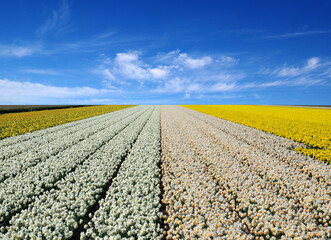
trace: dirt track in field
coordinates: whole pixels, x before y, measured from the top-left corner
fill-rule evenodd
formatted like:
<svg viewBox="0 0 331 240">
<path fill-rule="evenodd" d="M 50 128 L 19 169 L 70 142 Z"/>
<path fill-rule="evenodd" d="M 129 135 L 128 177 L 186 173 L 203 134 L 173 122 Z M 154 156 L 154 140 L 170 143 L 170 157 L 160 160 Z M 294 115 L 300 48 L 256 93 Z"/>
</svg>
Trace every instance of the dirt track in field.
<svg viewBox="0 0 331 240">
<path fill-rule="evenodd" d="M 331 237 L 331 166 L 299 154 L 290 149 L 298 146 L 296 142 L 267 133 L 181 107 L 175 106 L 161 106 L 162 158 L 162 180 L 164 189 L 163 202 L 166 207 L 166 238 L 171 239 L 181 238 L 192 239 L 210 238 L 227 239 L 275 239 L 301 237 L 301 239 L 327 239 Z"/>
</svg>

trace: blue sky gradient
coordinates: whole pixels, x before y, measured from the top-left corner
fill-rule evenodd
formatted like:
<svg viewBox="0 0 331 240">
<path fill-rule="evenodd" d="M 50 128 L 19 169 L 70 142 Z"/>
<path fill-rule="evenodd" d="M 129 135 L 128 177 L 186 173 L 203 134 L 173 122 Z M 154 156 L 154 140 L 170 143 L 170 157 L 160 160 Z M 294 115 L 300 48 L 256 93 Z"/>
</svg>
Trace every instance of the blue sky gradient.
<svg viewBox="0 0 331 240">
<path fill-rule="evenodd" d="M 28 0 L 15 0 L 1 2 L 0 13 L 0 104 L 298 104 L 331 105 L 331 1 L 325 0 L 277 1 L 116 1 L 60 0 L 56 1 Z"/>
</svg>

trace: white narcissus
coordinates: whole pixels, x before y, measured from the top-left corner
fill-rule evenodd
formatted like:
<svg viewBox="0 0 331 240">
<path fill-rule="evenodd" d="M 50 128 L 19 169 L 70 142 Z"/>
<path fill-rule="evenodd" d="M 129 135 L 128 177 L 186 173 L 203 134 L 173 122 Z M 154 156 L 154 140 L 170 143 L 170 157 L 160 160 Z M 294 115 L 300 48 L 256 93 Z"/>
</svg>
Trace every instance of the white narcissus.
<svg viewBox="0 0 331 240">
<path fill-rule="evenodd" d="M 65 127 L 53 127 L 57 130 L 50 131 L 50 129 L 38 131 L 40 137 L 36 134 L 32 135 L 31 139 L 24 139 L 24 141 L 0 148 L 0 158 L 2 158 L 0 169 L 0 182 L 3 182 L 7 177 L 12 177 L 28 168 L 46 160 L 51 157 L 61 153 L 74 145 L 99 132 L 107 129 L 114 124 L 123 120 L 132 114 L 132 108 L 131 111 L 126 110 L 98 116 L 94 118 L 90 118 L 75 122 L 75 124 L 70 123 Z M 52 133 L 44 133 L 45 131 Z"/>
<path fill-rule="evenodd" d="M 56 155 L 48 158 L 44 161 L 42 161 L 35 165 L 28 168 L 12 178 L 8 178 L 0 184 L 0 222 L 8 221 L 12 216 L 45 192 L 47 194 L 47 189 L 55 187 L 55 184 L 69 173 L 85 162 L 92 158 L 96 150 L 106 144 L 115 136 L 128 126 L 135 122 L 137 118 L 145 114 L 147 109 L 143 107 L 139 107 L 139 112 L 135 108 L 131 108 L 131 112 L 128 111 L 127 117 L 118 122 L 109 125 L 104 131 L 100 131 L 81 141 L 71 147 Z M 100 119 L 100 121 L 107 125 L 107 119 L 96 117 L 96 125 Z"/>
<path fill-rule="evenodd" d="M 119 172 L 107 194 L 105 200 L 100 204 L 100 208 L 95 214 L 92 220 L 92 227 L 88 230 L 86 235 L 81 235 L 81 239 L 162 239 L 163 234 L 160 224 L 162 215 L 159 211 L 161 206 L 159 197 L 160 193 L 160 170 L 158 166 L 160 159 L 160 114 L 159 109 L 152 114 L 149 121 L 141 132 L 128 157 L 123 163 Z"/>
</svg>

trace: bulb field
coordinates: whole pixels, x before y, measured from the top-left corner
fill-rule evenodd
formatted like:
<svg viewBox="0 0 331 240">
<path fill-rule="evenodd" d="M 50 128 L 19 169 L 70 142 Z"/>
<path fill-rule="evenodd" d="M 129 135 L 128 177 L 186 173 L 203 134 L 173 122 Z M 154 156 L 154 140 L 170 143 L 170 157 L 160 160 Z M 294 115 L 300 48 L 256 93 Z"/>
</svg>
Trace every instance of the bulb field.
<svg viewBox="0 0 331 240">
<path fill-rule="evenodd" d="M 326 137 L 328 125 L 323 123 L 317 124 L 311 139 L 305 138 L 302 134 L 310 134 L 308 126 L 314 126 L 314 115 L 307 119 L 301 134 L 298 129 L 299 122 L 292 121 L 293 137 L 290 130 L 283 134 L 260 127 L 262 120 L 270 118 L 273 128 L 288 129 L 284 115 L 272 118 L 270 114 L 252 114 L 257 120 L 250 125 L 247 109 L 240 120 L 237 113 L 223 112 L 234 118 L 222 117 L 223 111 L 209 106 L 113 106 L 108 106 L 107 111 L 99 109 L 97 114 L 75 119 L 58 126 L 49 118 L 48 128 L 7 138 L 0 140 L 0 239 L 68 240 L 135 239 L 251 239 L 331 239 L 331 165 L 327 164 L 330 153 L 330 136 Z M 16 132 L 7 126 L 18 126 L 13 117 L 5 127 L 0 126 L 2 132 Z M 322 153 L 306 153 L 314 150 L 326 151 Z M 271 107 L 268 111 L 276 111 Z"/>
<path fill-rule="evenodd" d="M 331 110 L 322 108 L 294 107 L 260 106 L 240 105 L 189 105 L 185 107 L 208 114 L 224 119 L 248 126 L 268 132 L 303 143 L 305 145 L 295 148 L 295 150 L 324 162 L 331 163 Z"/>
<path fill-rule="evenodd" d="M 61 109 L 38 111 L 24 112 L 0 115 L 0 139 L 2 139 L 43 129 L 87 118 L 111 112 L 130 107 L 133 105 L 105 105 L 103 106 L 93 106 Z"/>
</svg>

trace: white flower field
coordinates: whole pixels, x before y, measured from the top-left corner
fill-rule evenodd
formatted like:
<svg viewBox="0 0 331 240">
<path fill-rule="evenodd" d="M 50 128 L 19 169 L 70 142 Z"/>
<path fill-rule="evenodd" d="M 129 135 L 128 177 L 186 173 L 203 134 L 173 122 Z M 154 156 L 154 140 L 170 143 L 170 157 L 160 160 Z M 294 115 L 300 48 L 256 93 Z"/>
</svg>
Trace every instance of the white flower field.
<svg viewBox="0 0 331 240">
<path fill-rule="evenodd" d="M 95 239 L 289 239 L 331 239 L 331 166 L 290 150 L 301 144 L 277 136 L 178 106 L 138 106 L 6 139 L 0 141 L 0 239 Z"/>
</svg>

